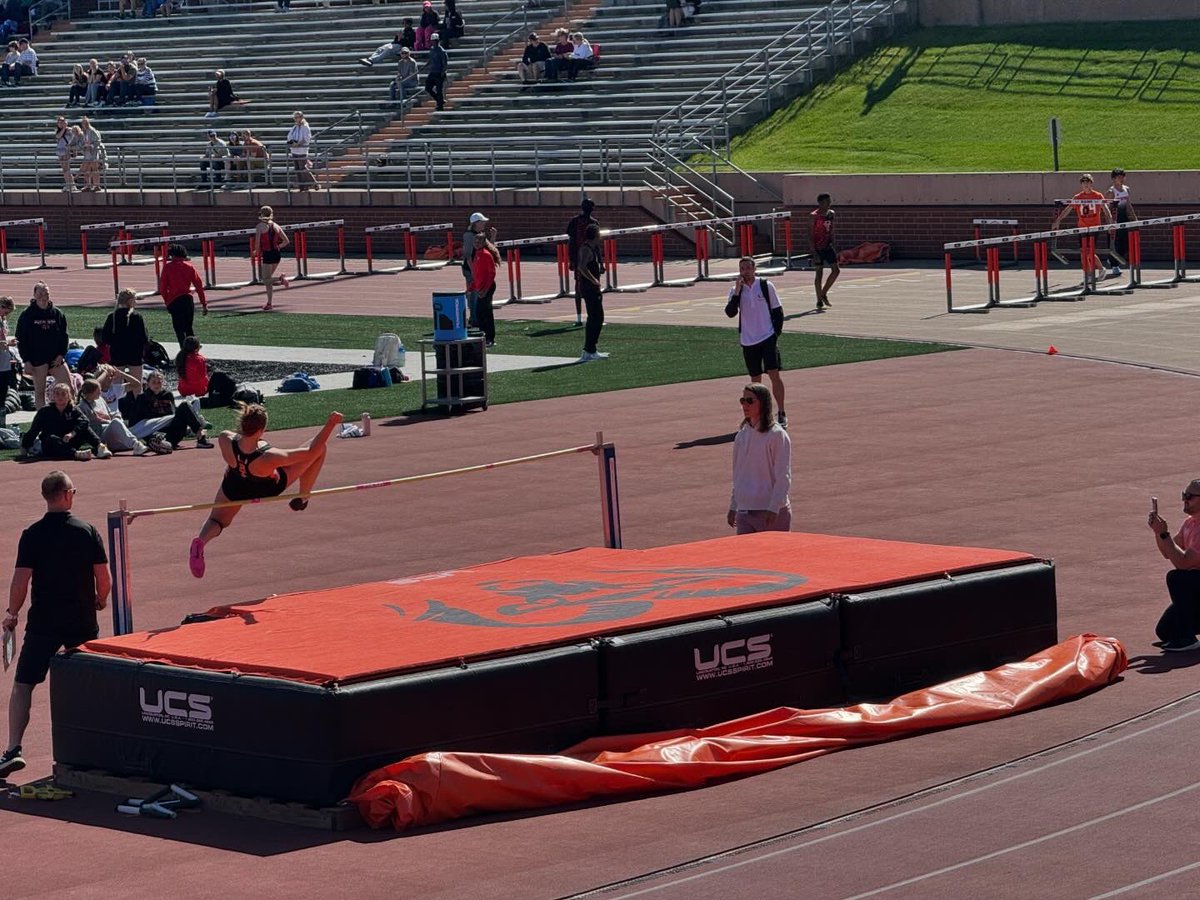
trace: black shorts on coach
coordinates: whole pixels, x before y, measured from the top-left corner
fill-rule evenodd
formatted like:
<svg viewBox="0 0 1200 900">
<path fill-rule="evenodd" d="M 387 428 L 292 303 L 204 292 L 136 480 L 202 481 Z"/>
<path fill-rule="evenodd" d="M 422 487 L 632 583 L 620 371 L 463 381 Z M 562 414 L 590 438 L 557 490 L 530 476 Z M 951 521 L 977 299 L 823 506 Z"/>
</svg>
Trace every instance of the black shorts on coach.
<svg viewBox="0 0 1200 900">
<path fill-rule="evenodd" d="M 781 355 L 777 345 L 777 336 L 773 335 L 771 337 L 755 345 L 742 347 L 743 355 L 748 373 L 751 377 L 760 376 L 766 371 L 782 369 Z"/>
<path fill-rule="evenodd" d="M 14 681 L 21 684 L 34 685 L 41 684 L 46 678 L 51 660 L 61 648 L 73 649 L 88 640 L 95 638 L 95 633 L 89 637 L 77 638 L 43 634 L 26 630 L 18 659 Z"/>
</svg>

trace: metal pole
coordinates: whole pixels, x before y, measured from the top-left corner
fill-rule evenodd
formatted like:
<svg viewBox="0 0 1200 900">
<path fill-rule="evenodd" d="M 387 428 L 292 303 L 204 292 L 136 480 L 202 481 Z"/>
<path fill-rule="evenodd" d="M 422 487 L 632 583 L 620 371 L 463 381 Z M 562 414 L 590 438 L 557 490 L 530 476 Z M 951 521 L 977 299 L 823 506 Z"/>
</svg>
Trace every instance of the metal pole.
<svg viewBox="0 0 1200 900">
<path fill-rule="evenodd" d="M 41 191 L 40 180 L 40 166 L 39 153 L 35 150 L 34 157 L 35 189 L 40 204 L 40 195 Z"/>
<path fill-rule="evenodd" d="M 534 166 L 535 188 L 537 196 L 537 202 L 540 207 L 542 201 L 542 197 L 540 181 L 540 171 L 539 148 L 536 142 L 533 147 L 534 157 Z M 2 177 L 2 168 L 0 168 L 0 177 Z"/>
<path fill-rule="evenodd" d="M 140 153 L 140 151 L 137 152 L 138 170 L 138 183 L 139 201 L 141 205 L 145 206 L 145 195 L 143 179 L 143 165 Z"/>
<path fill-rule="evenodd" d="M 623 205 L 625 204 L 625 188 L 623 162 L 623 147 L 618 144 L 617 151 L 617 157 L 620 198 L 619 202 Z"/>
<path fill-rule="evenodd" d="M 407 176 L 408 196 L 408 201 L 410 206 L 414 204 L 414 200 L 412 180 L 411 153 L 411 147 L 409 142 L 405 142 L 405 163 Z"/>
<path fill-rule="evenodd" d="M 449 185 L 449 195 L 451 206 L 455 203 L 454 177 L 453 152 L 453 144 L 447 144 L 447 170 Z"/>
<path fill-rule="evenodd" d="M 112 610 L 114 635 L 120 635 L 132 632 L 132 603 L 128 538 L 128 502 L 122 498 L 119 510 L 110 512 L 108 516 L 109 562 L 112 585 Z"/>
<path fill-rule="evenodd" d="M 770 81 L 770 67 L 769 54 L 767 49 L 763 47 L 762 54 L 762 63 L 764 71 L 763 115 L 770 114 L 770 92 L 771 88 Z"/>
<path fill-rule="evenodd" d="M 368 205 L 371 205 L 372 187 L 370 165 L 370 155 L 369 151 L 364 151 L 365 178 L 366 182 L 366 189 L 368 197 Z"/>
<path fill-rule="evenodd" d="M 176 201 L 177 206 L 179 202 L 178 193 L 177 166 L 177 153 L 173 151 L 171 155 L 172 169 L 172 188 Z"/>
<path fill-rule="evenodd" d="M 620 549 L 622 545 L 619 499 L 615 452 L 615 446 L 611 443 L 604 443 L 602 432 L 596 432 L 596 453 L 598 457 L 600 484 L 602 520 L 605 546 L 612 549 Z"/>
<path fill-rule="evenodd" d="M 495 151 L 494 143 L 490 148 L 491 179 L 492 187 L 492 201 L 494 205 L 498 202 L 497 192 L 497 181 Z"/>
</svg>

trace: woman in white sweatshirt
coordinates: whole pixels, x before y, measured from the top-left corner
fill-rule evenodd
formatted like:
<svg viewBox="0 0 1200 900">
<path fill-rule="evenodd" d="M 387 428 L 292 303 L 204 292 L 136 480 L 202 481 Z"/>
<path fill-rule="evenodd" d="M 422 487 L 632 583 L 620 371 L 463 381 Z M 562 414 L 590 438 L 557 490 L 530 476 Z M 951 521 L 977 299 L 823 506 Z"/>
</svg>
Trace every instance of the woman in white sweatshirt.
<svg viewBox="0 0 1200 900">
<path fill-rule="evenodd" d="M 775 420 L 771 391 L 764 384 L 752 383 L 744 386 L 740 400 L 744 420 L 735 438 L 732 469 L 733 477 L 727 522 L 739 535 L 763 531 L 790 531 L 791 515 L 789 496 L 791 451 L 789 435 Z"/>
</svg>

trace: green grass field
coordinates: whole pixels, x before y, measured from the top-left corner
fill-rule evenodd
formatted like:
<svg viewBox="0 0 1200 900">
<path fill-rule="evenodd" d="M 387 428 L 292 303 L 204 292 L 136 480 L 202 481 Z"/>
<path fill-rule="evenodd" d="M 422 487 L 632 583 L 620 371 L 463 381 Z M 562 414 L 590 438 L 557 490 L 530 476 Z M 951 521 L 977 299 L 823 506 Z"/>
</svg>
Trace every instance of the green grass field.
<svg viewBox="0 0 1200 900">
<path fill-rule="evenodd" d="M 495 374 L 489 378 L 489 402 L 498 404 L 739 375 L 744 369 L 734 328 L 606 324 L 600 345 L 612 358 L 584 365 L 570 364 Z M 211 343 L 342 348 L 373 347 L 376 335 L 387 330 L 398 333 L 412 352 L 430 325 L 429 319 L 291 314 L 267 317 L 215 313 L 196 322 L 203 341 Z M 269 398 L 272 427 L 278 429 L 320 424 L 330 410 L 339 409 L 350 419 L 368 411 L 376 419 L 420 412 L 420 383 L 413 381 L 389 389 L 328 391 Z M 786 368 L 795 369 L 939 352 L 957 348 L 942 344 L 860 339 L 785 332 L 780 342 Z M 583 329 L 540 321 L 512 319 L 497 321 L 497 353 L 578 358 Z M 68 306 L 64 309 L 72 335 L 85 335 L 102 322 L 107 310 Z M 169 318 L 164 310 L 144 310 L 150 335 L 170 335 Z M 228 427 L 234 418 L 231 410 L 208 410 L 205 415 L 219 427 Z M 0 453 L 0 458 L 12 458 L 11 451 Z"/>
<path fill-rule="evenodd" d="M 733 162 L 749 171 L 848 172 L 1041 171 L 1053 168 L 1047 121 L 1057 115 L 1063 135 L 1059 161 L 1063 170 L 1152 169 L 1195 168 L 1200 124 L 1200 21 L 1159 23 L 1090 24 L 968 29 L 944 28 L 918 30 L 868 56 L 734 141 Z"/>
</svg>

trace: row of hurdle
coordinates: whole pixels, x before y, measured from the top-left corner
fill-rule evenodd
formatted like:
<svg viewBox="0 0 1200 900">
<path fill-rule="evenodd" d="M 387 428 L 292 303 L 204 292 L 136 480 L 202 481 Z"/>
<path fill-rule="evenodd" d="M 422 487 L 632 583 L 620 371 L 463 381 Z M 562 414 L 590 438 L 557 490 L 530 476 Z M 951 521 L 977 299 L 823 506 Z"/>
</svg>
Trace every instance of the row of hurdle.
<svg viewBox="0 0 1200 900">
<path fill-rule="evenodd" d="M 732 233 L 740 255 L 757 257 L 761 274 L 777 274 L 795 268 L 805 259 L 794 251 L 791 212 L 779 212 L 617 229 L 601 229 L 605 292 L 635 292 L 663 286 L 684 286 L 703 281 L 734 280 L 737 276 L 736 263 L 726 271 L 717 271 L 711 254 L 718 233 Z M 170 243 L 179 243 L 198 251 L 206 290 L 234 290 L 262 284 L 262 265 L 251 228 L 172 234 L 168 221 L 140 222 L 111 221 L 80 225 L 80 253 L 85 270 L 110 268 L 115 298 L 127 286 L 143 297 L 154 295 Z M 363 229 L 366 270 L 354 272 L 347 268 L 345 222 L 341 218 L 281 225 L 291 240 L 297 281 L 433 270 L 455 264 L 455 227 L 453 223 L 421 224 L 402 223 L 368 226 Z M 499 242 L 509 281 L 509 297 L 499 302 L 542 303 L 573 294 L 568 236 L 562 233 Z M 17 274 L 49 268 L 45 255 L 45 222 L 41 218 L 0 223 L 0 274 Z M 540 258 L 552 247 L 556 264 L 556 291 L 529 295 L 523 287 L 522 258 L 535 251 Z M 11 227 L 36 229 L 38 253 L 27 267 L 9 265 L 6 233 Z M 326 271 L 310 270 L 309 235 L 319 231 L 336 231 L 337 266 Z M 694 270 L 669 274 L 665 240 L 674 232 L 691 237 Z M 646 266 L 644 255 L 635 261 L 622 257 L 634 241 L 650 247 L 647 277 L 637 277 Z M 756 253 L 756 227 L 767 222 L 771 231 L 771 253 Z M 245 278 L 223 282 L 218 275 L 218 264 L 244 266 Z M 151 286 L 131 271 L 138 266 L 153 266 L 155 278 Z M 108 259 L 97 259 L 97 249 L 106 249 Z"/>
</svg>

